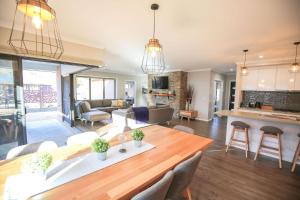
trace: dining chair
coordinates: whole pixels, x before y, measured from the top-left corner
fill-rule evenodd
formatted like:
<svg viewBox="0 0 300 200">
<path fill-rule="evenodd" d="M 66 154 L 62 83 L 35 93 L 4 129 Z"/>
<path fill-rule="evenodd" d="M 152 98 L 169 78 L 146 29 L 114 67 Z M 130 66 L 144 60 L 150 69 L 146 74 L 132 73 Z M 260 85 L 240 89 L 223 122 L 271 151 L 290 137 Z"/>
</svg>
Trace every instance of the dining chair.
<svg viewBox="0 0 300 200">
<path fill-rule="evenodd" d="M 92 143 L 95 139 L 99 138 L 99 135 L 95 132 L 86 132 L 78 134 L 68 137 L 66 144 L 69 145 L 76 145 L 80 144 L 87 145 Z"/>
<path fill-rule="evenodd" d="M 184 161 L 176 166 L 173 171 L 174 173 L 174 177 L 167 194 L 167 199 L 181 199 L 183 195 L 187 198 L 187 199 L 192 200 L 191 193 L 189 186 L 191 182 L 198 165 L 202 156 L 202 152 L 197 152 L 194 156 Z"/>
<path fill-rule="evenodd" d="M 194 129 L 192 129 L 192 128 L 181 125 L 177 125 L 173 127 L 174 129 L 185 132 L 189 133 L 194 134 Z"/>
<path fill-rule="evenodd" d="M 168 191 L 170 185 L 173 179 L 174 174 L 173 173 L 171 170 L 164 175 L 164 177 L 154 184 L 148 188 L 131 198 L 131 200 L 165 200 L 166 195 Z"/>
<path fill-rule="evenodd" d="M 37 152 L 50 152 L 58 148 L 57 144 L 55 142 L 51 141 L 45 141 L 43 142 L 33 143 L 19 146 L 17 147 L 12 148 L 7 154 L 6 159 L 10 159 L 15 158 L 19 156 L 25 155 Z"/>
</svg>

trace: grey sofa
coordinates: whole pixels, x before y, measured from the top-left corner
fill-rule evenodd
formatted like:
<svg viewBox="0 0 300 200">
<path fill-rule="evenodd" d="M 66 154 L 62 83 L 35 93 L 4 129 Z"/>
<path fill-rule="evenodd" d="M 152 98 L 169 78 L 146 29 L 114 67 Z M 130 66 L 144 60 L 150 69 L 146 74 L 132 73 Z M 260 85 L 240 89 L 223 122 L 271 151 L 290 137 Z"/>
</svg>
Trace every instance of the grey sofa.
<svg viewBox="0 0 300 200">
<path fill-rule="evenodd" d="M 111 115 L 109 114 L 114 110 L 116 110 L 121 108 L 123 109 L 127 107 L 126 101 L 123 102 L 123 106 L 113 106 L 112 104 L 112 100 L 93 100 L 89 101 L 88 100 L 84 101 L 80 101 L 76 102 L 75 106 L 76 110 L 76 117 L 86 122 L 89 121 L 93 124 L 95 121 L 99 121 L 103 120 L 110 119 Z"/>
<path fill-rule="evenodd" d="M 134 113 L 131 108 L 127 109 L 121 109 L 113 111 L 112 114 L 113 123 L 117 126 L 127 126 L 131 128 L 132 129 L 138 128 L 147 125 L 154 124 L 169 123 L 172 119 L 174 111 L 174 109 L 169 106 L 162 106 L 158 107 L 150 107 L 148 108 L 149 112 L 149 119 L 147 123 L 148 124 L 137 124 L 135 118 Z"/>
</svg>

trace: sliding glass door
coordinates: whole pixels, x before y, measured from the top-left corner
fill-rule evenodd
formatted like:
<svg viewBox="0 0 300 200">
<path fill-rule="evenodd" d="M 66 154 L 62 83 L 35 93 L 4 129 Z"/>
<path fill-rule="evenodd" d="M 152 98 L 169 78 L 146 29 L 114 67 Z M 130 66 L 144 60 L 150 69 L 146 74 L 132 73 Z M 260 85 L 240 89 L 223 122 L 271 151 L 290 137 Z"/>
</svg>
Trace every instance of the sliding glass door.
<svg viewBox="0 0 300 200">
<path fill-rule="evenodd" d="M 23 93 L 22 68 L 21 59 L 13 56 L 0 56 L 0 159 L 3 159 L 9 149 L 16 146 L 22 145 L 27 143 L 27 140 L 25 128 L 25 111 Z"/>
</svg>

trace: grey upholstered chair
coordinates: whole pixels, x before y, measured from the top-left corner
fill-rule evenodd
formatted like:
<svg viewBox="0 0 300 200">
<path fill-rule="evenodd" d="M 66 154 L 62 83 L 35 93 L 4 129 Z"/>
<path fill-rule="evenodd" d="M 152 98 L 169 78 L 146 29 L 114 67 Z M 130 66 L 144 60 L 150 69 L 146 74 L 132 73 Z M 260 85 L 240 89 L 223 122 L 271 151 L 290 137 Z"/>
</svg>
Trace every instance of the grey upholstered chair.
<svg viewBox="0 0 300 200">
<path fill-rule="evenodd" d="M 202 153 L 201 152 L 197 152 L 194 156 L 189 159 L 185 161 L 184 161 L 176 166 L 173 171 L 174 173 L 174 177 L 167 194 L 167 199 L 181 199 L 183 194 L 187 194 L 186 195 L 190 200 L 191 198 L 191 193 L 189 187 L 190 184 L 192 180 L 194 174 L 196 170 L 202 155 Z"/>
<path fill-rule="evenodd" d="M 29 144 L 19 146 L 11 149 L 7 154 L 6 159 L 11 159 L 16 157 L 33 153 L 38 152 L 50 152 L 58 148 L 57 144 L 55 142 L 51 141 L 43 141 L 45 142 L 41 142 Z"/>
<path fill-rule="evenodd" d="M 177 125 L 173 127 L 174 129 L 185 132 L 189 133 L 194 134 L 194 129 L 192 129 L 192 128 L 181 125 Z"/>
<path fill-rule="evenodd" d="M 168 191 L 170 185 L 173 179 L 174 174 L 173 173 L 172 171 L 167 172 L 164 177 L 153 185 L 135 196 L 130 200 L 165 200 L 166 195 Z"/>
</svg>

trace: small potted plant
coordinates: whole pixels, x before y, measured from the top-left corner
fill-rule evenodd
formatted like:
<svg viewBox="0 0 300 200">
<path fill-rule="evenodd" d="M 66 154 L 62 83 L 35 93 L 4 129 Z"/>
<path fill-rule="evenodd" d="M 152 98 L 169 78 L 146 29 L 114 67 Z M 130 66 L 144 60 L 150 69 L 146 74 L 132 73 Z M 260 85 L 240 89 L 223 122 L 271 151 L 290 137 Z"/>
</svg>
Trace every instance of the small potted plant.
<svg viewBox="0 0 300 200">
<path fill-rule="evenodd" d="M 53 159 L 52 155 L 48 153 L 39 153 L 37 154 L 32 156 L 30 159 L 26 160 L 23 167 L 24 167 L 24 171 L 27 172 L 40 176 L 42 179 L 46 179 L 46 172 L 52 163 Z"/>
<path fill-rule="evenodd" d="M 134 143 L 136 147 L 140 147 L 142 145 L 142 141 L 144 137 L 144 135 L 143 131 L 139 129 L 135 129 L 132 133 L 132 137 L 134 141 Z"/>
<path fill-rule="evenodd" d="M 93 151 L 97 153 L 98 158 L 103 161 L 106 160 L 107 156 L 107 152 L 110 146 L 108 142 L 106 140 L 98 138 L 99 139 L 96 139 L 92 142 L 91 147 Z"/>
</svg>

